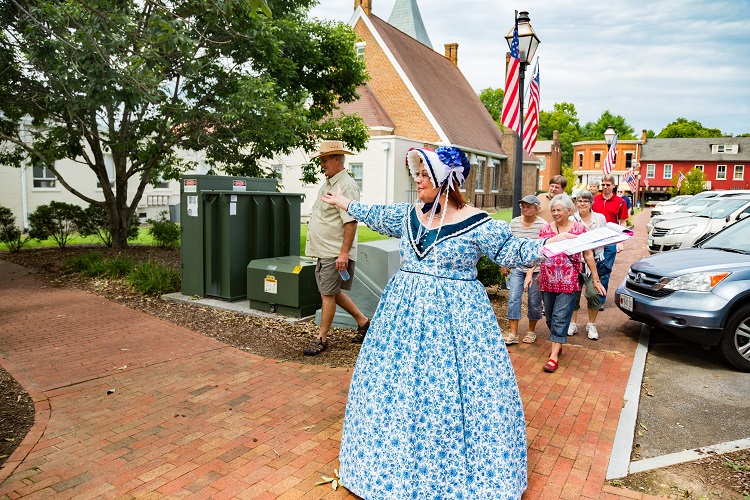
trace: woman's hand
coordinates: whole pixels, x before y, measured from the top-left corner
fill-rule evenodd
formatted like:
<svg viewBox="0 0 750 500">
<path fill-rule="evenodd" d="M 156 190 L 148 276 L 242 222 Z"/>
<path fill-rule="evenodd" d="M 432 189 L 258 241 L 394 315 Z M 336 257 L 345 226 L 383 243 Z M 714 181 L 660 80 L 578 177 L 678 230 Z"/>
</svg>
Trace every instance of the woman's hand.
<svg viewBox="0 0 750 500">
<path fill-rule="evenodd" d="M 577 235 L 571 234 L 567 232 L 563 233 L 561 233 L 547 239 L 546 243 L 552 243 L 565 240 L 568 239 L 573 239 L 577 237 Z"/>
<path fill-rule="evenodd" d="M 336 186 L 336 191 L 329 191 L 321 197 L 321 200 L 328 204 L 335 205 L 345 210 L 347 209 L 351 200 L 343 196 L 341 190 L 341 186 Z"/>
</svg>

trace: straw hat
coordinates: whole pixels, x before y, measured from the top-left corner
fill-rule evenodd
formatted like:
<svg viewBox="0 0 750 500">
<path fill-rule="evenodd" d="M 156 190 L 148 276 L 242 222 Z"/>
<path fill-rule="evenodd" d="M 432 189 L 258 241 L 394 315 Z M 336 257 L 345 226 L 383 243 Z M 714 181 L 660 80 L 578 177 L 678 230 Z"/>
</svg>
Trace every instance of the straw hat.
<svg viewBox="0 0 750 500">
<path fill-rule="evenodd" d="M 354 153 L 345 149 L 342 141 L 325 140 L 320 143 L 319 150 L 311 154 L 309 158 L 314 158 L 321 157 L 329 155 L 338 154 L 347 154 L 352 155 Z"/>
</svg>

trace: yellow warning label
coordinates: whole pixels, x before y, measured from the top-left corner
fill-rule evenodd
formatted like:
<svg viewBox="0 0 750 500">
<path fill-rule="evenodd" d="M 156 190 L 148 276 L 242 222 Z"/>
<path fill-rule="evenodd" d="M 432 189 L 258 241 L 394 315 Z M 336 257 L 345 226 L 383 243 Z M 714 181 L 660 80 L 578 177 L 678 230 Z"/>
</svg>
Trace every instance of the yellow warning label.
<svg viewBox="0 0 750 500">
<path fill-rule="evenodd" d="M 299 274 L 301 272 L 302 268 L 302 266 L 295 266 L 294 271 L 293 269 L 293 274 Z"/>
</svg>

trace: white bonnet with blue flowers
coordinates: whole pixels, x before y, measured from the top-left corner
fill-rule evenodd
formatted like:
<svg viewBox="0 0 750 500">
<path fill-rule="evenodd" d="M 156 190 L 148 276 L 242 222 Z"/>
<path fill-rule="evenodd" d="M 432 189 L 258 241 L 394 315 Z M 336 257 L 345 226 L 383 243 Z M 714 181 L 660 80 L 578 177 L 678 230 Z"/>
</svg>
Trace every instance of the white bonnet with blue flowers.
<svg viewBox="0 0 750 500">
<path fill-rule="evenodd" d="M 436 187 L 448 184 L 448 189 L 452 189 L 452 183 L 446 183 L 446 180 L 451 177 L 457 180 L 460 188 L 468 177 L 470 166 L 468 159 L 463 151 L 453 146 L 441 146 L 435 151 L 425 148 L 419 148 L 411 149 L 407 154 L 407 161 L 411 175 L 415 179 L 420 170 L 420 159 L 423 163 L 433 185 Z"/>
</svg>

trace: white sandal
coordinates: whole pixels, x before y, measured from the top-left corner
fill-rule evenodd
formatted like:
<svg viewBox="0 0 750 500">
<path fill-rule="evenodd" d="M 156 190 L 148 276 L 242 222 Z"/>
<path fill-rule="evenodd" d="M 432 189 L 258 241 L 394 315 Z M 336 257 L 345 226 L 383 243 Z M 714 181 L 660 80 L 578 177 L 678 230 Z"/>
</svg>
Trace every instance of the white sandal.
<svg viewBox="0 0 750 500">
<path fill-rule="evenodd" d="M 535 342 L 537 338 L 535 332 L 530 331 L 529 330 L 523 339 L 524 344 L 525 343 L 530 344 Z"/>
<path fill-rule="evenodd" d="M 506 345 L 517 344 L 519 343 L 518 336 L 516 335 L 510 335 L 508 336 L 503 338 Z"/>
</svg>

